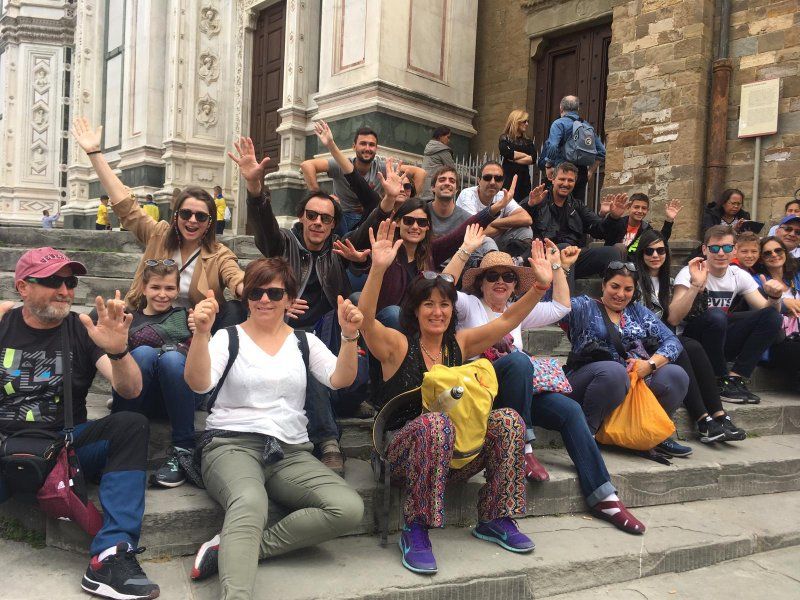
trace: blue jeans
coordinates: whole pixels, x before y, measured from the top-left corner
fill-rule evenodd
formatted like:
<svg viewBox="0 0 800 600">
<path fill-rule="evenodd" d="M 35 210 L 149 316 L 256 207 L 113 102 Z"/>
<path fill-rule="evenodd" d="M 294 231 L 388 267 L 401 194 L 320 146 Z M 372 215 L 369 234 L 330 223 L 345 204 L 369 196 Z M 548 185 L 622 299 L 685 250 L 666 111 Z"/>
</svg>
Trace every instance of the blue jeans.
<svg viewBox="0 0 800 600">
<path fill-rule="evenodd" d="M 495 408 L 512 408 L 521 416 L 526 426 L 525 441 L 530 442 L 535 439 L 531 415 L 530 402 L 533 392 L 533 367 L 529 356 L 523 352 L 512 352 L 492 362 L 499 382 L 499 391 L 494 403 Z"/>
<path fill-rule="evenodd" d="M 142 413 L 149 418 L 168 417 L 172 428 L 172 441 L 174 446 L 186 449 L 194 448 L 194 414 L 202 399 L 189 388 L 184 379 L 184 373 L 186 358 L 182 353 L 175 351 L 161 353 L 160 349 L 144 346 L 139 346 L 130 352 L 142 372 L 142 391 L 136 399 L 125 400 L 114 391 L 113 412 L 125 410 Z"/>
<path fill-rule="evenodd" d="M 363 217 L 362 213 L 354 212 L 343 212 L 340 220 L 336 227 L 335 233 L 341 237 L 356 228 L 356 227 Z"/>
</svg>

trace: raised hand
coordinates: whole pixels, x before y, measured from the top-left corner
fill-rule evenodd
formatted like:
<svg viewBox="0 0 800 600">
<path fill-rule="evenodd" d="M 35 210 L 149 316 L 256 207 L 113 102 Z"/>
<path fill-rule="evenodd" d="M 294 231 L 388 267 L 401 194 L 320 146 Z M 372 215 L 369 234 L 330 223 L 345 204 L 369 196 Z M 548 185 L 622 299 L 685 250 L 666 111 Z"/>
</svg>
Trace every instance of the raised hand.
<svg viewBox="0 0 800 600">
<path fill-rule="evenodd" d="M 531 251 L 531 256 L 528 260 L 533 272 L 536 283 L 541 287 L 547 287 L 552 283 L 553 273 L 551 265 L 546 256 L 543 244 L 541 240 L 537 239 L 532 242 Z"/>
<path fill-rule="evenodd" d="M 486 237 L 484 230 L 478 223 L 473 223 L 467 227 L 462 245 L 462 248 L 471 254 L 482 245 Z"/>
<path fill-rule="evenodd" d="M 630 207 L 627 194 L 621 193 L 623 194 L 615 194 L 611 195 L 611 204 L 609 210 L 609 215 L 612 217 L 617 219 L 622 217 L 627 209 Z"/>
<path fill-rule="evenodd" d="M 249 182 L 257 182 L 259 186 L 262 184 L 269 159 L 269 157 L 265 157 L 259 162 L 256 157 L 253 143 L 250 137 L 240 137 L 238 141 L 234 141 L 234 146 L 239 156 L 236 156 L 228 150 L 227 156 L 237 164 L 243 177 Z"/>
<path fill-rule="evenodd" d="M 665 216 L 666 220 L 670 222 L 674 221 L 678 214 L 682 208 L 682 203 L 676 199 L 671 199 L 665 206 Z"/>
<path fill-rule="evenodd" d="M 196 332 L 196 326 L 194 318 L 194 311 L 191 307 L 188 312 L 187 325 L 193 336 Z"/>
<path fill-rule="evenodd" d="M 129 328 L 134 316 L 125 312 L 125 303 L 121 298 L 120 290 L 116 290 L 115 297 L 104 302 L 101 296 L 96 296 L 95 303 L 98 317 L 96 326 L 87 314 L 81 314 L 79 318 L 86 328 L 89 336 L 98 347 L 108 354 L 118 354 L 123 352 L 127 349 Z"/>
<path fill-rule="evenodd" d="M 362 263 L 366 261 L 370 253 L 370 249 L 360 251 L 355 248 L 350 240 L 351 239 L 339 240 L 338 239 L 333 242 L 333 252 L 341 256 L 348 261 L 355 263 Z"/>
<path fill-rule="evenodd" d="M 386 169 L 386 177 L 379 170 L 378 175 L 381 182 L 385 195 L 392 199 L 396 198 L 403 191 L 402 175 L 401 171 L 402 163 L 390 158 L 385 161 Z"/>
<path fill-rule="evenodd" d="M 338 320 L 341 330 L 342 335 L 352 338 L 357 332 L 363 321 L 363 315 L 356 305 L 349 300 L 344 300 L 341 296 L 337 296 L 337 312 Z"/>
<path fill-rule="evenodd" d="M 71 132 L 76 141 L 85 152 L 93 152 L 99 150 L 101 141 L 103 127 L 99 126 L 95 129 L 92 128 L 87 118 L 83 116 L 73 119 L 73 125 Z"/>
<path fill-rule="evenodd" d="M 532 207 L 536 206 L 542 202 L 546 197 L 548 192 L 545 184 L 541 184 L 531 190 L 528 200 L 528 205 Z"/>
<path fill-rule="evenodd" d="M 15 303 L 12 301 L 4 301 L 0 303 L 0 322 L 3 317 L 7 312 L 13 308 Z"/>
<path fill-rule="evenodd" d="M 574 265 L 578 258 L 581 251 L 580 247 L 574 246 L 567 246 L 560 251 L 562 268 L 566 269 L 570 269 Z"/>
<path fill-rule="evenodd" d="M 787 286 L 781 281 L 774 278 L 767 280 L 764 274 L 758 276 L 760 278 L 762 288 L 767 295 L 772 299 L 778 298 L 787 290 Z"/>
<path fill-rule="evenodd" d="M 206 298 L 198 303 L 193 310 L 196 330 L 196 334 L 210 334 L 212 328 L 217 314 L 219 311 L 219 305 L 214 296 L 213 290 L 208 290 L 206 294 Z"/>
<path fill-rule="evenodd" d="M 371 227 L 369 231 L 369 236 L 371 245 L 372 269 L 384 270 L 390 266 L 396 257 L 398 249 L 403 244 L 401 237 L 395 241 L 395 232 L 397 228 L 397 223 L 387 219 L 379 224 L 377 235 L 375 235 Z"/>
<path fill-rule="evenodd" d="M 297 298 L 287 310 L 286 315 L 291 319 L 297 319 L 304 314 L 308 310 L 309 306 L 307 301 L 299 298 Z"/>
<path fill-rule="evenodd" d="M 329 126 L 324 120 L 320 120 L 314 123 L 314 130 L 321 143 L 327 148 L 334 143 L 334 138 Z"/>
<path fill-rule="evenodd" d="M 600 206 L 598 213 L 601 217 L 606 215 L 610 212 L 613 199 L 611 195 L 606 195 L 601 199 Z"/>
<path fill-rule="evenodd" d="M 697 288 L 704 288 L 707 280 L 708 272 L 707 265 L 705 259 L 701 257 L 697 257 L 691 260 L 690 260 L 688 264 L 690 276 L 690 285 Z"/>
<path fill-rule="evenodd" d="M 544 238 L 544 245 L 545 253 L 546 257 L 550 263 L 552 265 L 556 264 L 561 265 L 561 256 L 558 248 L 556 244 L 549 238 Z"/>
</svg>

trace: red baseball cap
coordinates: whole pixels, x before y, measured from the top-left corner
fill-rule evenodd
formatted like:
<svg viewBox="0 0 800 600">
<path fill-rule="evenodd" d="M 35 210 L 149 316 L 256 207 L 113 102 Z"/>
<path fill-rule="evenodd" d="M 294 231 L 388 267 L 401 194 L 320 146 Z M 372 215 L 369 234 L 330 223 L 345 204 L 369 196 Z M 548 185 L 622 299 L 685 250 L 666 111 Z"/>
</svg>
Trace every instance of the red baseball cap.
<svg viewBox="0 0 800 600">
<path fill-rule="evenodd" d="M 74 275 L 86 275 L 87 271 L 86 267 L 80 262 L 70 260 L 64 253 L 51 247 L 43 247 L 30 250 L 23 254 L 17 263 L 15 271 L 15 283 L 28 277 L 47 277 L 54 274 L 62 268 L 66 266 L 70 267 Z"/>
</svg>

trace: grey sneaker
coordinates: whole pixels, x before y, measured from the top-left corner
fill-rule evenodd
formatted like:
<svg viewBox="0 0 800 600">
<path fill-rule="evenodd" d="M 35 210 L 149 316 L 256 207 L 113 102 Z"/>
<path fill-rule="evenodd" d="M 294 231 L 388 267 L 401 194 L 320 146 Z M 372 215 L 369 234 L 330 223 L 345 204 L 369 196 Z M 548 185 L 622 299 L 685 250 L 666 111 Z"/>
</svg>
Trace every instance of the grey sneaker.
<svg viewBox="0 0 800 600">
<path fill-rule="evenodd" d="M 157 469 L 150 479 L 151 484 L 163 487 L 172 488 L 182 485 L 186 480 L 186 474 L 179 461 L 178 454 L 182 452 L 185 453 L 189 451 L 179 448 L 171 448 L 163 465 Z"/>
</svg>

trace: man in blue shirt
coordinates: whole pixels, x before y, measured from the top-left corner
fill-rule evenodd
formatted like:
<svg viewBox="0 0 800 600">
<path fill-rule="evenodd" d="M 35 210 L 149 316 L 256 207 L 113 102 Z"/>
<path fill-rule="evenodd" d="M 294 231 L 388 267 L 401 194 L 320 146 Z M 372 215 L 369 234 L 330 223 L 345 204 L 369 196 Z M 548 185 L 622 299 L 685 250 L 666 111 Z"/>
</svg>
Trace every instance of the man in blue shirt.
<svg viewBox="0 0 800 600">
<path fill-rule="evenodd" d="M 579 114 L 580 106 L 580 101 L 577 96 L 569 95 L 563 98 L 560 103 L 560 117 L 551 124 L 549 136 L 544 145 L 545 162 L 555 167 L 566 161 L 564 147 L 567 139 L 572 135 L 573 123 L 581 118 Z M 597 154 L 597 159 L 592 167 L 578 166 L 578 176 L 572 196 L 585 203 L 586 187 L 599 166 L 605 160 L 606 152 L 605 147 L 598 136 L 595 136 L 595 147 Z"/>
</svg>

